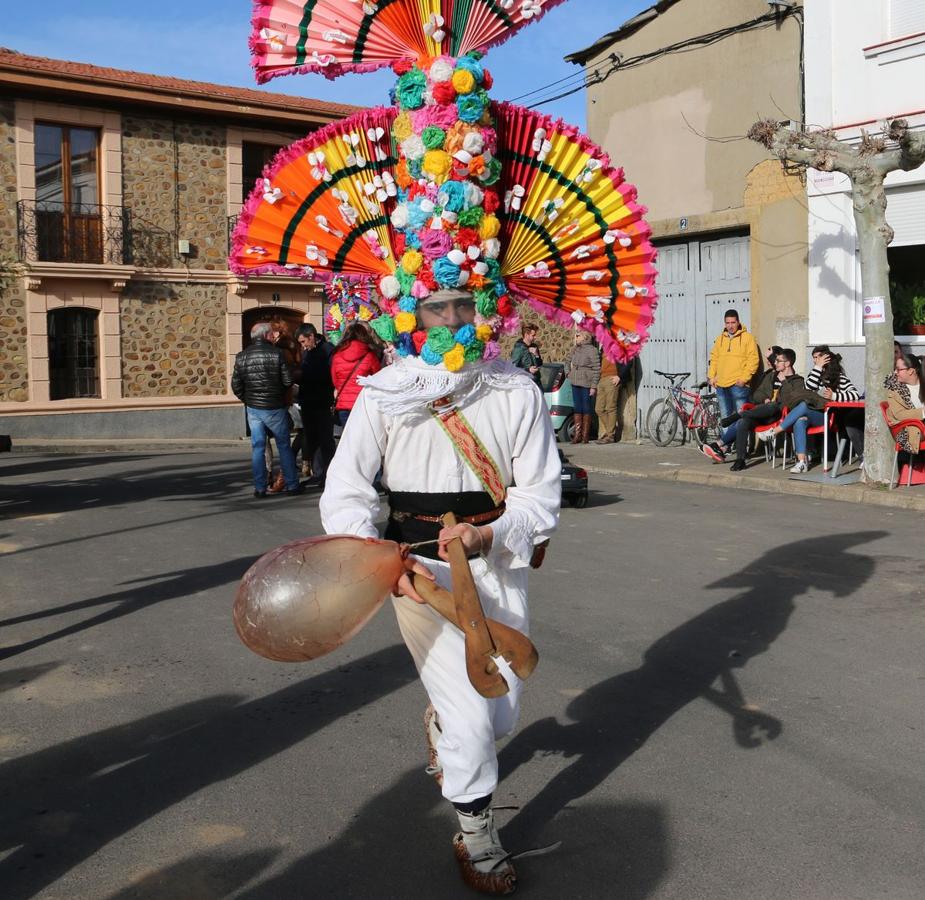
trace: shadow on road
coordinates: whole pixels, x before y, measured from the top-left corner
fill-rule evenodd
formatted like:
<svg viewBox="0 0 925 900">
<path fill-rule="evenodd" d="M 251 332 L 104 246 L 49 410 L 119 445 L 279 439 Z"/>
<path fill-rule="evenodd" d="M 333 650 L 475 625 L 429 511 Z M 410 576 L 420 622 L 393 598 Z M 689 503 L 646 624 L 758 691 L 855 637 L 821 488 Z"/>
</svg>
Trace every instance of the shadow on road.
<svg viewBox="0 0 925 900">
<path fill-rule="evenodd" d="M 0 628 L 105 605 L 119 604 L 96 615 L 17 645 L 0 648 L 0 661 L 62 638 L 139 611 L 157 603 L 182 597 L 191 597 L 197 593 L 238 581 L 255 559 L 251 555 L 210 565 L 171 572 L 164 576 L 151 576 L 146 579 L 155 582 L 144 586 L 139 586 L 89 599 L 38 611 L 0 621 Z"/>
<path fill-rule="evenodd" d="M 530 760 L 537 753 L 558 753 L 573 761 L 519 811 L 509 826 L 507 841 L 514 845 L 535 842 L 553 818 L 575 800 L 587 795 L 644 745 L 657 730 L 690 702 L 703 697 L 730 714 L 733 738 L 739 746 L 750 750 L 779 735 L 783 726 L 775 717 L 747 708 L 733 671 L 767 650 L 786 628 L 797 597 L 808 590 L 832 591 L 838 598 L 851 595 L 873 575 L 876 563 L 870 557 L 849 552 L 851 548 L 886 536 L 884 531 L 822 536 L 777 547 L 731 576 L 708 586 L 713 589 L 742 589 L 736 596 L 712 607 L 659 639 L 645 651 L 643 664 L 634 671 L 622 673 L 593 686 L 570 703 L 565 713 L 574 721 L 564 726 L 552 717 L 537 722 L 520 732 L 503 750 L 500 757 L 502 778 Z"/>
<path fill-rule="evenodd" d="M 245 486 L 251 483 L 250 467 L 244 462 L 210 460 L 193 464 L 188 462 L 134 469 L 124 475 L 115 474 L 96 477 L 82 477 L 78 480 L 68 478 L 67 473 L 57 469 L 58 478 L 44 478 L 41 482 L 5 484 L 0 511 L 0 519 L 14 519 L 26 516 L 46 515 L 109 507 L 122 507 L 128 504 L 177 497 L 186 501 L 221 500 L 241 497 Z"/>
<path fill-rule="evenodd" d="M 275 900 L 300 897 L 352 898 L 369 896 L 378 900 L 405 900 L 410 897 L 470 898 L 474 896 L 461 882 L 450 841 L 458 826 L 456 816 L 421 767 L 409 772 L 362 807 L 350 825 L 331 844 L 298 860 L 283 872 L 239 894 L 237 900 Z M 658 805 L 628 803 L 616 805 L 588 804 L 564 817 L 557 832 L 564 845 L 552 855 L 518 862 L 518 890 L 538 889 L 545 897 L 614 896 L 626 900 L 642 900 L 650 895 L 667 870 L 667 842 L 664 813 Z M 507 813 L 499 810 L 497 820 L 503 826 Z M 505 838 L 507 850 L 522 850 Z M 582 874 L 575 878 L 576 866 Z"/>
<path fill-rule="evenodd" d="M 268 848 L 257 851 L 237 854 L 217 851 L 192 855 L 170 866 L 153 870 L 143 874 L 127 887 L 110 896 L 107 900 L 202 900 L 226 897 L 268 867 L 281 852 L 281 848 Z"/>
<path fill-rule="evenodd" d="M 9 478 L 37 474 L 46 476 L 51 472 L 66 471 L 70 472 L 99 465 L 126 463 L 134 464 L 141 461 L 158 458 L 155 454 L 134 453 L 130 454 L 46 454 L 28 461 L 13 463 L 9 456 L 0 466 L 0 477 Z"/>
<path fill-rule="evenodd" d="M 4 900 L 25 900 L 38 893 L 113 840 L 206 787 L 234 777 L 303 740 L 307 736 L 415 681 L 416 673 L 404 645 L 395 645 L 261 698 L 247 701 L 236 695 L 220 695 L 57 744 L 39 752 L 0 764 L 0 857 L 0 877 Z"/>
</svg>

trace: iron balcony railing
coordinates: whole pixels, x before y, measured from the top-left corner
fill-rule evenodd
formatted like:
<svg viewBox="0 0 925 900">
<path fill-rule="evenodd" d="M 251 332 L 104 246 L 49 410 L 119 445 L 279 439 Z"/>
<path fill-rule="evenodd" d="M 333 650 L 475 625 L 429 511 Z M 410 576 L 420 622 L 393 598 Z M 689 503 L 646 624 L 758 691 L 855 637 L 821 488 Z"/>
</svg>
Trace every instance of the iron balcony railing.
<svg viewBox="0 0 925 900">
<path fill-rule="evenodd" d="M 132 260 L 130 211 L 122 206 L 37 200 L 22 200 L 17 203 L 17 217 L 19 256 L 22 262 L 53 262 L 115 264 L 129 264 Z"/>
</svg>

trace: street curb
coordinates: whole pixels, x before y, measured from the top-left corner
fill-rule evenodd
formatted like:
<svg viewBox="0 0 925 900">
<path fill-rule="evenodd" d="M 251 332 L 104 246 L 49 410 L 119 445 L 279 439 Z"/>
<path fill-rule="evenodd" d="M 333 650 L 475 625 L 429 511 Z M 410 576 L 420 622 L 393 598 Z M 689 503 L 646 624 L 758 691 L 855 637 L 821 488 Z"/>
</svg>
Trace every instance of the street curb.
<svg viewBox="0 0 925 900">
<path fill-rule="evenodd" d="M 714 487 L 738 488 L 760 492 L 804 496 L 816 499 L 912 510 L 925 511 L 925 496 L 919 497 L 901 493 L 882 491 L 859 485 L 831 486 L 819 483 L 759 477 L 744 477 L 718 472 L 700 472 L 678 468 L 663 472 L 648 472 L 582 463 L 582 467 L 593 473 L 640 479 L 649 479 Z"/>
<path fill-rule="evenodd" d="M 229 449 L 240 447 L 250 447 L 249 441 L 243 439 L 191 438 L 166 439 L 160 438 L 142 438 L 86 440 L 80 439 L 57 439 L 51 440 L 32 439 L 14 443 L 11 455 L 34 453 L 61 454 L 76 454 L 106 452 L 172 452 L 184 450 Z"/>
</svg>

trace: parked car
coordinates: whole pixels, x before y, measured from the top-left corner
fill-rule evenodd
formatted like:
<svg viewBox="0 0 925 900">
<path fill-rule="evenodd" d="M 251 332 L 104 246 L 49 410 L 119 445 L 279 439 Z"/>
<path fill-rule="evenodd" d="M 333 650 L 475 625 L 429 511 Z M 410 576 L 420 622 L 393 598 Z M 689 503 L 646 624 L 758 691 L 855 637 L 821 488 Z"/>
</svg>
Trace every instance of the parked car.
<svg viewBox="0 0 925 900">
<path fill-rule="evenodd" d="M 574 434 L 575 423 L 571 381 L 566 376 L 564 363 L 554 362 L 541 365 L 541 386 L 557 437 L 560 442 L 570 442 Z M 592 437 L 596 430 L 596 417 L 592 415 Z"/>
<path fill-rule="evenodd" d="M 588 474 L 586 470 L 571 463 L 561 450 L 558 450 L 561 466 L 561 485 L 563 501 L 569 501 L 577 508 L 584 508 L 588 501 Z"/>
</svg>

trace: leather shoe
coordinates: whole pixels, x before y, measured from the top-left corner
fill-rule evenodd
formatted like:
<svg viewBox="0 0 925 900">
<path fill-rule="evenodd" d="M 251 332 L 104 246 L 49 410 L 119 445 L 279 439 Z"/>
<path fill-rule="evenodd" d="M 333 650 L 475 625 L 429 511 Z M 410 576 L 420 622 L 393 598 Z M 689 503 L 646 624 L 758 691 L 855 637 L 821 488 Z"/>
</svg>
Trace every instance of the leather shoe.
<svg viewBox="0 0 925 900">
<path fill-rule="evenodd" d="M 730 467 L 730 471 L 736 472 L 744 470 L 747 468 L 746 464 L 744 460 L 736 459 Z"/>
<path fill-rule="evenodd" d="M 255 490 L 253 494 L 254 498 L 259 499 L 266 498 L 267 494 L 267 490 Z"/>
</svg>

